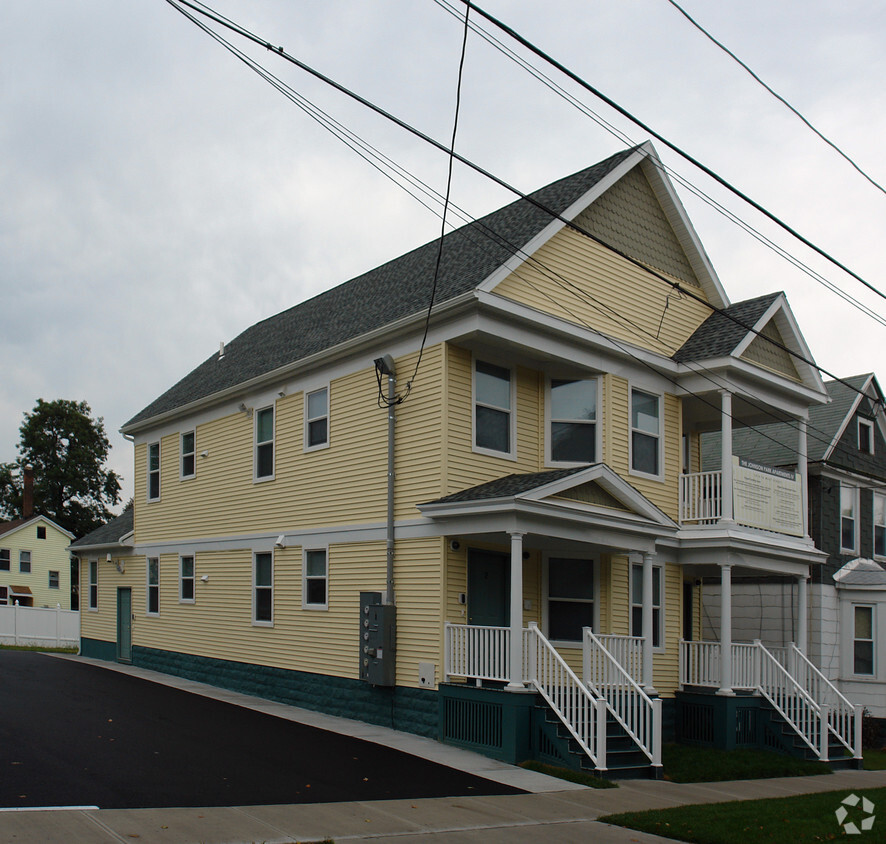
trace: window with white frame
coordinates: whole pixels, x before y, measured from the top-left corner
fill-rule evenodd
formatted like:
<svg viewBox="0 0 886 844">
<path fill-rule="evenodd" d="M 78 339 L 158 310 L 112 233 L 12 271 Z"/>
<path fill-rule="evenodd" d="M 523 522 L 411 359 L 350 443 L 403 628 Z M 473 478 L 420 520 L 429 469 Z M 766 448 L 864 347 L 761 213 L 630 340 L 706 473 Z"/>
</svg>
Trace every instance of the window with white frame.
<svg viewBox="0 0 886 844">
<path fill-rule="evenodd" d="M 10 571 L 10 549 L 0 549 L 0 571 Z"/>
<path fill-rule="evenodd" d="M 656 476 L 660 475 L 660 451 L 661 429 L 660 397 L 635 389 L 631 389 L 631 471 Z"/>
<path fill-rule="evenodd" d="M 146 613 L 149 615 L 159 615 L 159 558 L 155 557 L 147 557 L 146 601 Z"/>
<path fill-rule="evenodd" d="M 195 431 L 182 432 L 180 439 L 181 461 L 181 478 L 190 478 L 195 476 L 196 469 L 195 458 L 196 454 L 195 447 Z"/>
<path fill-rule="evenodd" d="M 854 614 L 853 649 L 853 673 L 857 675 L 874 675 L 875 654 L 874 649 L 874 606 L 853 605 Z"/>
<path fill-rule="evenodd" d="M 875 556 L 886 558 L 886 494 L 877 492 L 873 492 L 873 548 Z"/>
<path fill-rule="evenodd" d="M 36 533 L 37 539 L 46 540 L 46 526 L 37 526 Z"/>
<path fill-rule="evenodd" d="M 644 596 L 643 565 L 633 564 L 631 568 L 631 636 L 643 636 L 643 600 Z M 662 611 L 663 581 L 663 570 L 661 566 L 652 566 L 652 639 L 653 647 L 662 647 L 663 639 L 663 621 L 664 617 Z"/>
<path fill-rule="evenodd" d="M 857 547 L 858 503 L 858 491 L 855 487 L 840 485 L 841 544 L 841 551 L 855 553 Z"/>
<path fill-rule="evenodd" d="M 147 499 L 150 501 L 159 500 L 161 488 L 160 481 L 160 441 L 149 443 L 147 447 Z"/>
<path fill-rule="evenodd" d="M 598 383 L 597 379 L 568 380 L 564 379 L 551 379 L 549 389 L 549 437 L 550 461 L 556 463 L 595 463 L 597 459 L 597 397 Z"/>
<path fill-rule="evenodd" d="M 48 587 L 51 589 L 60 589 L 59 571 L 55 570 L 49 570 L 48 575 Z"/>
<path fill-rule="evenodd" d="M 269 552 L 254 553 L 253 578 L 253 624 L 259 626 L 273 626 L 273 555 Z"/>
<path fill-rule="evenodd" d="M 328 388 L 323 388 L 305 394 L 305 450 L 329 446 L 329 397 Z"/>
<path fill-rule="evenodd" d="M 194 556 L 190 555 L 181 555 L 180 560 L 180 602 L 185 603 L 195 603 L 195 573 Z"/>
<path fill-rule="evenodd" d="M 310 549 L 304 551 L 304 580 L 303 584 L 304 608 L 324 609 L 328 608 L 328 562 L 326 549 Z"/>
<path fill-rule="evenodd" d="M 547 595 L 547 613 L 548 635 L 551 640 L 581 643 L 582 638 L 582 628 L 587 627 L 594 628 L 595 596 L 595 572 L 593 560 L 553 557 L 548 560 Z"/>
<path fill-rule="evenodd" d="M 259 409 L 255 413 L 255 479 L 270 479 L 274 477 L 274 406 Z"/>
<path fill-rule="evenodd" d="M 475 364 L 474 381 L 474 443 L 476 448 L 510 455 L 512 451 L 512 374 L 510 370 L 503 367 L 477 360 Z"/>
<path fill-rule="evenodd" d="M 858 420 L 858 449 L 863 452 L 869 454 L 874 454 L 874 430 L 873 421 L 860 418 Z"/>
<path fill-rule="evenodd" d="M 90 610 L 98 610 L 98 564 L 97 560 L 90 560 L 88 566 L 88 606 Z"/>
<path fill-rule="evenodd" d="M 19 569 L 20 573 L 31 573 L 32 567 L 31 552 L 28 550 L 19 550 Z"/>
</svg>

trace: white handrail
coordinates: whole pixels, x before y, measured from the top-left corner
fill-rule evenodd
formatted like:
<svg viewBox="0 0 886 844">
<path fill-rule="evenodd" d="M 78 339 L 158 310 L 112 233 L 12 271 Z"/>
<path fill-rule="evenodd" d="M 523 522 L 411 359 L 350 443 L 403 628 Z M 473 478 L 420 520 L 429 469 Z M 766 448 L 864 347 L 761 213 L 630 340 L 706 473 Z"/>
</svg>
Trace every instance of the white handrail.
<svg viewBox="0 0 886 844">
<path fill-rule="evenodd" d="M 635 681 L 641 681 L 643 676 L 643 637 L 611 634 L 595 634 L 596 637 L 612 656 Z"/>
<path fill-rule="evenodd" d="M 856 726 L 860 721 L 862 707 L 849 701 L 839 690 L 797 647 L 795 643 L 791 643 L 785 652 L 789 663 L 785 667 L 791 674 L 819 704 L 825 704 L 829 707 L 828 725 L 831 732 L 856 758 L 862 758 L 862 750 Z"/>
<path fill-rule="evenodd" d="M 524 631 L 525 650 L 528 656 L 526 663 L 528 671 L 526 679 L 536 688 L 598 770 L 606 770 L 606 716 L 607 708 L 605 700 L 594 696 L 590 690 L 574 673 L 556 650 L 542 634 L 534 622 L 530 622 L 528 630 Z"/>
<path fill-rule="evenodd" d="M 719 687 L 721 678 L 721 647 L 719 642 L 695 641 L 680 640 L 680 681 L 682 686 L 708 686 Z"/>
<path fill-rule="evenodd" d="M 722 514 L 722 471 L 717 471 L 680 474 L 680 495 L 679 518 L 680 523 L 691 522 L 702 524 L 708 524 L 718 521 Z"/>
<path fill-rule="evenodd" d="M 602 642 L 605 637 L 597 637 L 590 628 L 583 628 L 583 679 L 595 694 L 603 698 L 613 716 L 655 766 L 661 766 L 661 699 L 651 699 Z M 636 637 L 616 637 L 620 639 Z"/>
<path fill-rule="evenodd" d="M 478 626 L 445 622 L 445 679 L 452 677 L 464 677 L 468 679 L 498 681 L 509 681 L 510 628 Z"/>
</svg>

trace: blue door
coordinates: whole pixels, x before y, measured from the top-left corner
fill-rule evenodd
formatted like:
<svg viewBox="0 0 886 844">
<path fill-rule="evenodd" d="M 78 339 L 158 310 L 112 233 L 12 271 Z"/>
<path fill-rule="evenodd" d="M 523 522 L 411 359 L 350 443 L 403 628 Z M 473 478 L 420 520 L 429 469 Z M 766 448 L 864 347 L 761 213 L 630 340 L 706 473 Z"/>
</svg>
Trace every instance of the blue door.
<svg viewBox="0 0 886 844">
<path fill-rule="evenodd" d="M 486 626 L 509 626 L 509 605 L 510 561 L 508 554 L 474 549 L 468 549 L 468 565 L 467 618 L 468 624 Z"/>
<path fill-rule="evenodd" d="M 117 661 L 130 664 L 132 649 L 132 603 L 131 588 L 118 588 L 117 593 Z"/>
</svg>

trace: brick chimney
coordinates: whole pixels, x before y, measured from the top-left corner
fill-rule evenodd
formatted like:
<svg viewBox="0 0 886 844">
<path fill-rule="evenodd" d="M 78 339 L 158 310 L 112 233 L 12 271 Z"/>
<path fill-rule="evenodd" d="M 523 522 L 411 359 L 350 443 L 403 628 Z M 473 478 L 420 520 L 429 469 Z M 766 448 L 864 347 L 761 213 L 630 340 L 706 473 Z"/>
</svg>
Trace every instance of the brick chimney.
<svg viewBox="0 0 886 844">
<path fill-rule="evenodd" d="M 26 465 L 23 470 L 23 492 L 22 515 L 23 519 L 30 519 L 34 514 L 34 499 L 33 495 L 34 473 L 32 466 Z"/>
</svg>

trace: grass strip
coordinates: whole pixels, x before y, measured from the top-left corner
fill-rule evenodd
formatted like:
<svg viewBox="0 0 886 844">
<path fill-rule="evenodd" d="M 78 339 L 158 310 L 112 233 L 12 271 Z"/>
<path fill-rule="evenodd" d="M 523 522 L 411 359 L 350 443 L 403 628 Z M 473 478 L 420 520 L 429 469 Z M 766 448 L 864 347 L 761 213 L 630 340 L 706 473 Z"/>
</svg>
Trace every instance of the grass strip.
<svg viewBox="0 0 886 844">
<path fill-rule="evenodd" d="M 520 764 L 522 768 L 555 777 L 589 787 L 601 789 L 618 787 L 617 783 L 591 774 L 545 764 L 532 760 L 528 760 Z"/>
<path fill-rule="evenodd" d="M 835 815 L 844 798 L 852 794 L 867 798 L 882 811 L 886 810 L 886 788 L 851 791 L 844 790 L 780 798 L 685 806 L 653 811 L 624 813 L 600 817 L 598 821 L 695 844 L 747 844 L 751 842 L 765 842 L 769 844 L 800 844 L 844 839 L 848 836 Z M 880 819 L 877 815 L 871 830 L 851 835 L 850 840 L 856 842 L 883 841 L 886 836 L 886 818 Z M 854 807 L 848 807 L 844 823 L 854 822 L 861 830 L 861 821 L 868 817 L 860 803 Z"/>
<path fill-rule="evenodd" d="M 771 751 L 749 749 L 725 750 L 687 745 L 665 744 L 662 750 L 662 759 L 665 779 L 680 783 L 707 782 L 827 774 L 833 773 L 830 766 L 823 762 L 805 760 Z"/>
<path fill-rule="evenodd" d="M 886 770 L 886 749 L 876 750 L 868 749 L 863 751 L 864 770 Z"/>
</svg>

